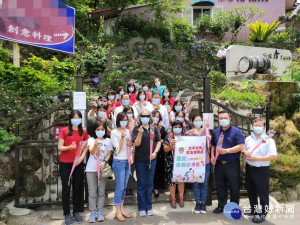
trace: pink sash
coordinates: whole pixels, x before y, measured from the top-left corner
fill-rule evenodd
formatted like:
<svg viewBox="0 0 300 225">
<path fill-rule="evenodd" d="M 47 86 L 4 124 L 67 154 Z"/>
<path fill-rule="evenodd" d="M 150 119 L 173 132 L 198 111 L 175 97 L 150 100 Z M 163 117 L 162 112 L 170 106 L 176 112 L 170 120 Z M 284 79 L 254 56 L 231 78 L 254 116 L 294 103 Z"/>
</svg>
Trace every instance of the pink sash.
<svg viewBox="0 0 300 225">
<path fill-rule="evenodd" d="M 129 169 L 131 172 L 131 164 L 130 160 L 131 152 L 131 146 L 132 142 L 131 144 L 131 138 L 129 137 L 126 138 L 127 144 L 126 142 L 127 157 Z"/>
<path fill-rule="evenodd" d="M 150 158 L 153 152 L 153 144 L 155 135 L 154 132 L 154 127 L 152 123 L 150 126 Z M 151 167 L 151 161 L 150 159 L 149 170 Z"/>
<path fill-rule="evenodd" d="M 223 131 L 220 135 L 216 148 L 216 153 L 215 160 L 216 162 L 219 155 L 219 151 L 218 150 L 222 148 L 222 147 L 224 136 Z"/>
</svg>

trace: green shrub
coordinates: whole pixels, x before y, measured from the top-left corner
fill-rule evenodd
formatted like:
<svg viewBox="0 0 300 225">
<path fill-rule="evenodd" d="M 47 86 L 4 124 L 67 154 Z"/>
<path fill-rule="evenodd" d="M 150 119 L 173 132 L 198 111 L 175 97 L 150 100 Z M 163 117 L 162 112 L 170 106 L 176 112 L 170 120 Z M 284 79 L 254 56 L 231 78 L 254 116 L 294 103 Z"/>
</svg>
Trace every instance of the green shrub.
<svg viewBox="0 0 300 225">
<path fill-rule="evenodd" d="M 288 188 L 293 188 L 298 184 L 300 183 L 300 155 L 279 153 L 276 161 L 272 161 L 271 163 L 271 167 L 270 168 L 272 181 L 273 183 L 271 191 L 280 191 L 285 190 Z"/>
<path fill-rule="evenodd" d="M 216 92 L 218 92 L 226 85 L 227 79 L 226 77 L 222 72 L 218 71 L 211 71 L 209 74 L 211 78 L 211 82 L 212 92 L 218 93 Z"/>
<path fill-rule="evenodd" d="M 0 152 L 7 152 L 10 148 L 10 147 L 12 144 L 21 140 L 20 137 L 17 137 L 7 132 L 7 131 L 0 127 Z"/>
</svg>

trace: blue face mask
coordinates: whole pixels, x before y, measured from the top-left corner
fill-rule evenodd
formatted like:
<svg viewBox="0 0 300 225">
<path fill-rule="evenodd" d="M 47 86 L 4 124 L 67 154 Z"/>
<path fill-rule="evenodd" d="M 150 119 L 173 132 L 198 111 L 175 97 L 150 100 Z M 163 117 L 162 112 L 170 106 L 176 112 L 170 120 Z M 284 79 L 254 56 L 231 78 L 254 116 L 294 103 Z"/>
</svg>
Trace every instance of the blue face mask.
<svg viewBox="0 0 300 225">
<path fill-rule="evenodd" d="M 170 109 L 170 105 L 164 105 L 164 106 L 168 111 Z"/>
<path fill-rule="evenodd" d="M 176 117 L 176 120 L 180 121 L 182 124 L 184 122 L 184 118 Z"/>
<path fill-rule="evenodd" d="M 83 119 L 71 119 L 71 124 L 75 126 L 79 126 L 81 124 L 82 120 Z"/>
<path fill-rule="evenodd" d="M 108 98 L 110 100 L 114 100 L 115 96 L 113 95 L 109 95 Z"/>
<path fill-rule="evenodd" d="M 177 128 L 173 128 L 173 132 L 176 134 L 180 134 L 182 132 L 182 128 L 181 128 L 175 127 Z"/>
<path fill-rule="evenodd" d="M 102 118 L 106 117 L 106 112 L 100 111 L 98 113 L 98 117 Z"/>
<path fill-rule="evenodd" d="M 156 105 L 160 104 L 160 99 L 156 98 L 153 98 L 152 101 L 152 103 Z"/>
<path fill-rule="evenodd" d="M 132 91 L 133 93 L 134 89 L 133 87 L 129 87 L 128 89 L 131 93 Z"/>
<path fill-rule="evenodd" d="M 128 113 L 127 116 L 129 119 L 133 118 L 133 114 L 132 113 Z"/>
<path fill-rule="evenodd" d="M 203 121 L 196 121 L 193 123 L 196 128 L 199 128 L 203 126 Z"/>
<path fill-rule="evenodd" d="M 143 86 L 143 91 L 148 91 L 149 88 L 146 86 L 144 88 Z"/>
<path fill-rule="evenodd" d="M 175 110 L 178 111 L 182 111 L 182 106 L 175 106 Z"/>
<path fill-rule="evenodd" d="M 158 87 L 160 86 L 160 81 L 159 81 L 155 83 L 155 86 Z"/>
<path fill-rule="evenodd" d="M 122 100 L 122 105 L 125 106 L 129 105 L 130 101 L 131 100 Z"/>
<path fill-rule="evenodd" d="M 140 95 L 139 98 L 141 100 L 145 100 L 145 95 Z"/>
<path fill-rule="evenodd" d="M 128 125 L 128 121 L 120 121 L 120 126 L 124 128 Z"/>
<path fill-rule="evenodd" d="M 264 130 L 264 127 L 259 127 L 255 126 L 254 128 L 253 126 L 253 132 L 256 134 L 262 134 Z"/>
<path fill-rule="evenodd" d="M 163 93 L 164 97 L 168 97 L 170 93 Z"/>
<path fill-rule="evenodd" d="M 154 118 L 152 119 L 158 123 L 159 122 L 159 118 L 155 117 L 152 117 Z"/>
<path fill-rule="evenodd" d="M 141 117 L 141 120 L 142 124 L 148 124 L 150 120 L 150 118 L 148 117 Z"/>
<path fill-rule="evenodd" d="M 225 119 L 223 119 L 218 122 L 220 122 L 220 126 L 225 127 L 226 127 L 230 124 L 229 120 Z"/>
<path fill-rule="evenodd" d="M 102 131 L 97 131 L 95 132 L 97 137 L 101 138 L 105 135 L 105 131 L 104 131 L 100 130 Z"/>
<path fill-rule="evenodd" d="M 120 91 L 119 93 L 121 96 L 124 95 L 124 91 Z"/>
<path fill-rule="evenodd" d="M 104 105 L 104 103 L 102 102 L 98 102 L 98 106 Z"/>
</svg>

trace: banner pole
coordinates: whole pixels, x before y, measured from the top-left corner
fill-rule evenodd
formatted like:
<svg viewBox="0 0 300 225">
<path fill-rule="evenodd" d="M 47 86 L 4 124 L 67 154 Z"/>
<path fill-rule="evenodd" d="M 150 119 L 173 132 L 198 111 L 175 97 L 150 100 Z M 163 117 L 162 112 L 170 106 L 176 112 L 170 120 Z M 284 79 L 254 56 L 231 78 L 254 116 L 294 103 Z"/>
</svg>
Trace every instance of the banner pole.
<svg viewBox="0 0 300 225">
<path fill-rule="evenodd" d="M 13 42 L 13 64 L 18 67 L 20 67 L 20 47 L 18 43 Z"/>
</svg>

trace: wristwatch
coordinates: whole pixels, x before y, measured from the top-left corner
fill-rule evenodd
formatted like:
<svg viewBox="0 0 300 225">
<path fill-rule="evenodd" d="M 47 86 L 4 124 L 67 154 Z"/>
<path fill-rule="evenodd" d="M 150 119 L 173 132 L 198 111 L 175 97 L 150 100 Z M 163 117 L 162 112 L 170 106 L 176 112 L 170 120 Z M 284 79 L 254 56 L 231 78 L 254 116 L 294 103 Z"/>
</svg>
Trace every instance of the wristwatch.
<svg viewBox="0 0 300 225">
<path fill-rule="evenodd" d="M 230 153 L 229 149 L 226 149 L 226 152 L 229 153 Z"/>
</svg>

